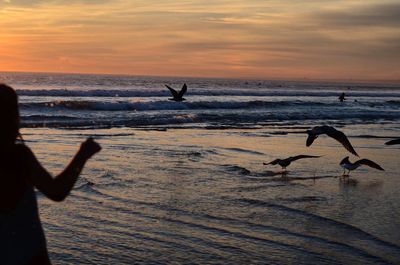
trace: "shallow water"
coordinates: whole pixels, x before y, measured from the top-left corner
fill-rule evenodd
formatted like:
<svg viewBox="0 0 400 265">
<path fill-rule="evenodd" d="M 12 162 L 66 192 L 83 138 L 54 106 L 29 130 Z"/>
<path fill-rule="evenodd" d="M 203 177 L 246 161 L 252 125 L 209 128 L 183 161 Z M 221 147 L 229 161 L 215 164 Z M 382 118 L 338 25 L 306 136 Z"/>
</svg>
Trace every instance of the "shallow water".
<svg viewBox="0 0 400 265">
<path fill-rule="evenodd" d="M 381 164 L 387 171 L 381 172 L 365 167 L 353 172 L 349 182 L 338 178 L 342 171 L 337 163 L 349 153 L 332 139 L 321 137 L 309 148 L 305 148 L 305 134 L 276 135 L 265 137 L 271 130 L 184 130 L 148 131 L 126 128 L 91 131 L 103 146 L 103 151 L 90 161 L 70 197 L 64 203 L 53 203 L 40 196 L 40 209 L 52 259 L 58 264 L 85 263 L 108 264 L 113 263 L 124 264 L 141 263 L 148 264 L 183 263 L 206 264 L 222 263 L 317 264 L 384 264 L 400 262 L 399 180 L 398 148 L 383 146 L 385 139 L 355 137 L 350 139 L 360 154 Z M 74 152 L 79 142 L 88 134 L 87 130 L 25 129 L 25 138 L 40 160 L 54 173 L 59 172 Z M 294 162 L 289 168 L 290 172 L 286 178 L 279 174 L 280 168 L 263 166 L 261 162 L 302 153 L 324 156 L 317 159 L 307 159 Z M 349 134 L 360 135 L 358 130 L 343 128 Z"/>
<path fill-rule="evenodd" d="M 197 79 L 86 75 L 0 73 L 0 82 L 11 84 L 19 93 L 24 139 L 47 169 L 55 174 L 61 171 L 86 137 L 94 136 L 104 149 L 89 162 L 75 188 L 65 202 L 53 203 L 38 193 L 41 213 L 51 257 L 55 264 L 244 264 L 400 264 L 400 226 L 399 147 L 383 145 L 388 139 L 400 137 L 400 86 L 395 84 L 336 83 L 332 82 Z M 373 160 L 385 168 L 384 172 L 365 167 L 358 168 L 347 181 L 341 178 L 342 170 L 338 164 L 347 155 L 352 162 L 356 159 L 334 140 L 321 135 L 310 148 L 305 147 L 305 129 L 322 124 L 334 126 L 346 133 L 361 157 Z M 289 175 L 282 177 L 280 167 L 262 166 L 263 162 L 300 154 L 319 155 L 323 157 L 298 161 L 289 166 Z M 165 84 L 178 88 L 188 82 L 187 100 L 181 103 L 171 102 Z M 349 100 L 340 104 L 337 98 L 344 90 Z"/>
</svg>

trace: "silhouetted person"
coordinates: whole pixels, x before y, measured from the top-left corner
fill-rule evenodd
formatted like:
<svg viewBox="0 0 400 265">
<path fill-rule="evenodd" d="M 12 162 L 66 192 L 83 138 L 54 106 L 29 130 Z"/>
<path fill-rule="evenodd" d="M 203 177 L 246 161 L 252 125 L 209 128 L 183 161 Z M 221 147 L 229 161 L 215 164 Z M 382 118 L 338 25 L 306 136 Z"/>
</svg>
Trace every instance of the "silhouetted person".
<svg viewBox="0 0 400 265">
<path fill-rule="evenodd" d="M 342 101 L 346 100 L 344 91 L 339 97 L 340 102 L 344 102 Z"/>
<path fill-rule="evenodd" d="M 20 122 L 17 94 L 12 88 L 0 83 L 0 264 L 14 265 L 37 264 L 50 264 L 46 245 L 46 241 L 39 217 L 34 187 L 53 201 L 62 201 L 68 196 L 87 160 L 101 150 L 100 146 L 90 138 L 82 144 L 79 150 L 65 170 L 54 178 L 44 169 L 30 149 L 25 145 L 19 132 Z"/>
</svg>

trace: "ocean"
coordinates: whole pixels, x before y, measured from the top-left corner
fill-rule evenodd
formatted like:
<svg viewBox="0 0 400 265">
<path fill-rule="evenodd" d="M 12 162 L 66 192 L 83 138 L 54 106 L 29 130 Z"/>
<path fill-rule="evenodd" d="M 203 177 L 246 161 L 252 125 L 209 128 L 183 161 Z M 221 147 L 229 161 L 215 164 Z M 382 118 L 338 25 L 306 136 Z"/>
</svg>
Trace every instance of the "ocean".
<svg viewBox="0 0 400 265">
<path fill-rule="evenodd" d="M 384 146 L 385 141 L 400 137 L 400 84 L 388 83 L 333 82 L 324 81 L 246 80 L 65 74 L 0 73 L 0 81 L 13 86 L 19 95 L 23 137 L 45 167 L 54 174 L 61 172 L 85 137 L 94 137 L 104 148 L 88 164 L 70 196 L 62 203 L 51 202 L 38 192 L 40 212 L 52 261 L 56 264 L 239 264 L 245 263 L 254 264 L 400 264 L 400 221 L 399 146 Z M 306 130 L 317 125 L 330 125 L 346 133 L 361 158 L 368 158 L 380 164 L 386 171 L 362 167 L 353 172 L 348 182 L 339 177 L 342 173 L 339 161 L 349 155 L 351 161 L 358 160 L 333 139 L 321 135 L 310 148 L 305 146 Z M 293 162 L 286 177 L 281 176 L 279 166 L 265 166 L 261 163 L 301 154 L 322 156 Z M 180 90 L 184 82 L 189 86 L 184 102 L 169 101 L 170 94 L 165 84 Z M 339 102 L 338 97 L 344 91 L 347 101 Z"/>
</svg>

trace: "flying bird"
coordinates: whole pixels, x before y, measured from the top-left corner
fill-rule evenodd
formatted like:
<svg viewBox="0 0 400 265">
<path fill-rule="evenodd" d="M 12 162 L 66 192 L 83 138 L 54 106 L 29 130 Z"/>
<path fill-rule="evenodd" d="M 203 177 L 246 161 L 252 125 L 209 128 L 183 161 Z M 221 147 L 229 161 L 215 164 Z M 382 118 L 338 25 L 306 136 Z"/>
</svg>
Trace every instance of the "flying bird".
<svg viewBox="0 0 400 265">
<path fill-rule="evenodd" d="M 385 143 L 387 145 L 395 145 L 400 144 L 400 138 L 398 139 L 391 140 Z"/>
<path fill-rule="evenodd" d="M 293 162 L 300 159 L 309 158 L 319 158 L 320 156 L 299 155 L 298 155 L 297 156 L 291 157 L 284 159 L 276 159 L 268 163 L 263 163 L 263 165 L 277 165 L 277 164 L 281 166 L 283 170 L 286 170 L 286 166 L 287 167 Z"/>
<path fill-rule="evenodd" d="M 184 84 L 181 90 L 178 92 L 174 89 L 171 87 L 167 85 L 165 85 L 169 90 L 171 93 L 173 97 L 168 99 L 171 100 L 175 101 L 180 102 L 185 100 L 185 98 L 183 98 L 183 96 L 187 91 L 187 86 L 188 85 Z"/>
<path fill-rule="evenodd" d="M 367 165 L 368 166 L 379 170 L 384 171 L 384 170 L 381 166 L 374 162 L 368 159 L 361 159 L 353 163 L 352 164 L 349 160 L 349 157 L 347 156 L 340 162 L 340 166 L 344 168 L 343 176 L 347 176 L 345 174 L 346 168 L 348 171 L 347 177 L 350 173 L 350 171 L 354 170 L 363 165 Z"/>
<path fill-rule="evenodd" d="M 314 141 L 319 135 L 324 134 L 336 140 L 340 143 L 351 153 L 357 156 L 359 156 L 354 149 L 347 137 L 344 133 L 330 126 L 316 126 L 310 130 L 307 130 L 308 138 L 307 136 L 306 145 L 307 147 L 311 146 Z"/>
</svg>

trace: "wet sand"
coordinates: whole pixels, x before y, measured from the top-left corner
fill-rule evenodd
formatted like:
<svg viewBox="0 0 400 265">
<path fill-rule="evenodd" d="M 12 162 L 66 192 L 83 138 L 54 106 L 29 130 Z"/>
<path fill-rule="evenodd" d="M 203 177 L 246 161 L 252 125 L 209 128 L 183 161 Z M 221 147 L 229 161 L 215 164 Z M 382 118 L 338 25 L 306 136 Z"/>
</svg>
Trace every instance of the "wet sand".
<svg viewBox="0 0 400 265">
<path fill-rule="evenodd" d="M 73 154 L 79 142 L 89 135 L 95 135 L 104 150 L 91 161 L 70 197 L 60 205 L 39 196 L 41 216 L 46 232 L 51 259 L 57 264 L 85 263 L 108 264 L 129 264 L 133 262 L 145 264 L 185 263 L 206 264 L 226 263 L 313 264 L 383 264 L 400 262 L 400 199 L 399 164 L 400 148 L 384 146 L 385 138 L 349 137 L 361 157 L 376 161 L 384 168 L 384 172 L 365 167 L 352 172 L 349 182 L 338 177 L 343 171 L 338 164 L 343 157 L 350 156 L 351 161 L 357 160 L 333 139 L 320 136 L 310 148 L 305 147 L 305 136 L 300 129 L 265 128 L 258 130 L 212 130 L 190 129 L 147 130 L 116 128 L 101 130 L 24 129 L 23 133 L 28 145 L 33 149 L 40 161 L 54 173 L 59 172 Z M 321 158 L 299 160 L 290 165 L 288 177 L 280 177 L 280 166 L 263 166 L 261 163 L 298 154 L 321 155 Z M 384 135 L 384 128 L 377 126 L 343 127 L 347 135 Z M 281 131 L 298 132 L 286 134 Z"/>
</svg>

